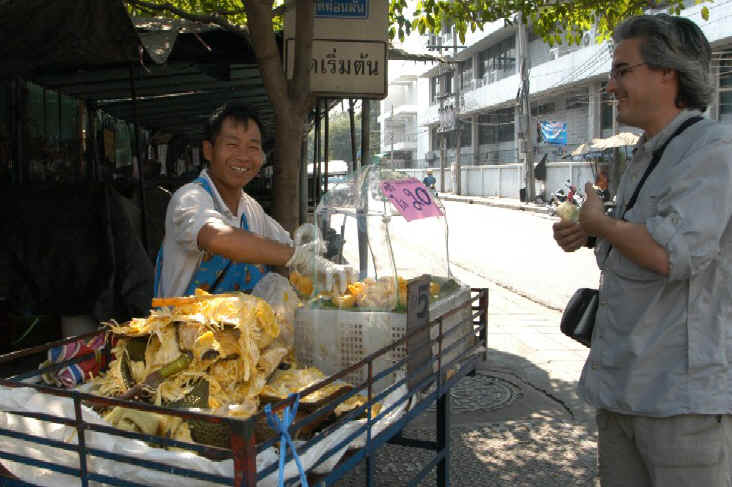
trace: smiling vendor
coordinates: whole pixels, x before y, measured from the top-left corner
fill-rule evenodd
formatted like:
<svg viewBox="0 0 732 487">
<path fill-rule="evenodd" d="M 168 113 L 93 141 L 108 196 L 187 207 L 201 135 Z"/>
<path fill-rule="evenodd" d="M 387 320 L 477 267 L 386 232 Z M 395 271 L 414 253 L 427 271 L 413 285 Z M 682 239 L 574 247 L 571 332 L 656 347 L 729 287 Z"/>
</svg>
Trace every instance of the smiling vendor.
<svg viewBox="0 0 732 487">
<path fill-rule="evenodd" d="M 192 294 L 198 288 L 214 293 L 237 291 L 250 291 L 269 270 L 270 265 L 312 269 L 323 278 L 326 288 L 342 294 L 350 274 L 348 268 L 334 264 L 320 256 L 314 242 L 293 246 L 289 233 L 277 222 L 265 213 L 261 205 L 244 191 L 243 187 L 257 175 L 264 162 L 261 127 L 257 114 L 246 105 L 231 103 L 217 108 L 206 123 L 206 139 L 202 144 L 202 153 L 208 164 L 194 181 L 184 185 L 173 194 L 167 209 L 165 221 L 165 234 L 156 264 L 155 293 L 157 297 L 183 296 Z"/>
</svg>

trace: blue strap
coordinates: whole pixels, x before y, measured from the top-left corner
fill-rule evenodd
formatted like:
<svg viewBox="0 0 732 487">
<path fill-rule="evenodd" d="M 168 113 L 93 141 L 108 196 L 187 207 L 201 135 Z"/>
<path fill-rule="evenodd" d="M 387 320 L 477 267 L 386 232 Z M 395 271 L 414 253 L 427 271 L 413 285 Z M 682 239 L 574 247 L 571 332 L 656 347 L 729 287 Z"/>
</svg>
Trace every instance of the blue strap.
<svg viewBox="0 0 732 487">
<path fill-rule="evenodd" d="M 299 471 L 300 480 L 302 487 L 308 487 L 307 478 L 294 444 L 289 433 L 289 429 L 296 416 L 299 403 L 299 394 L 294 394 L 295 398 L 291 410 L 289 405 L 285 407 L 282 420 L 276 415 L 272 413 L 271 404 L 266 404 L 264 408 L 267 417 L 267 421 L 271 428 L 280 435 L 279 478 L 278 483 L 278 487 L 284 487 L 284 471 L 287 445 L 289 445 L 294 459 Z"/>
<path fill-rule="evenodd" d="M 162 271 L 163 257 L 163 247 L 161 243 L 159 251 L 156 257 L 154 277 L 153 295 L 157 297 L 162 297 L 159 293 L 159 289 Z"/>
<path fill-rule="evenodd" d="M 198 184 L 202 186 L 212 198 L 212 199 L 216 200 L 215 199 L 214 193 L 208 181 L 204 178 L 199 176 L 193 182 Z M 248 231 L 248 224 L 245 212 L 243 211 L 240 223 L 241 228 Z"/>
<path fill-rule="evenodd" d="M 200 263 L 183 295 L 192 295 L 198 287 L 214 292 L 241 291 L 250 292 L 258 282 L 269 270 L 268 266 L 262 265 L 256 265 L 240 262 L 233 262 L 219 255 L 213 255 Z M 156 258 L 154 282 L 154 292 L 156 296 L 161 297 L 161 291 L 160 287 L 162 279 L 163 251 L 162 245 Z M 201 176 L 191 182 L 198 184 L 215 200 L 215 194 L 208 180 Z M 240 227 L 244 230 L 249 231 L 246 213 L 242 212 Z"/>
</svg>

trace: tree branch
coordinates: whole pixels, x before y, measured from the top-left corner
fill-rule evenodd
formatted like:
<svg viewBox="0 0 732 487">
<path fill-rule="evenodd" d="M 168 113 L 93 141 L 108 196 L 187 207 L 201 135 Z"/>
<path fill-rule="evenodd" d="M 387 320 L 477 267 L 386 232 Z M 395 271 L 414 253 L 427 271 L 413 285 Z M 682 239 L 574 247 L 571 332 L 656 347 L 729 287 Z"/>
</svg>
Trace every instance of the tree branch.
<svg viewBox="0 0 732 487">
<path fill-rule="evenodd" d="M 238 15 L 244 13 L 243 11 L 238 12 L 236 11 L 229 12 L 223 11 L 210 14 L 194 14 L 176 7 L 168 3 L 156 4 L 151 3 L 141 0 L 123 0 L 127 3 L 133 6 L 153 11 L 166 11 L 188 20 L 192 21 L 217 25 L 228 31 L 236 34 L 249 40 L 249 28 L 231 23 L 226 19 L 225 15 Z"/>
</svg>

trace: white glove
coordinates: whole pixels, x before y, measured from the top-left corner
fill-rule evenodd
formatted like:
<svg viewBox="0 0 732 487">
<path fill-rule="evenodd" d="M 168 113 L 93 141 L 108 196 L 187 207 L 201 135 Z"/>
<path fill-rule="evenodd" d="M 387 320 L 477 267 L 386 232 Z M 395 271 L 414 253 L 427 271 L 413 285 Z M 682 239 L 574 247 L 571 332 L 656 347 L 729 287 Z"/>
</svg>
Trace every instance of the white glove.
<svg viewBox="0 0 732 487">
<path fill-rule="evenodd" d="M 294 233 L 293 239 L 295 246 L 297 246 L 312 242 L 318 240 L 318 234 L 317 227 L 311 223 L 304 223 L 297 228 Z"/>
<path fill-rule="evenodd" d="M 353 280 L 353 271 L 351 267 L 346 265 L 338 265 L 319 255 L 322 251 L 322 242 L 316 241 L 297 246 L 292 256 L 285 265 L 289 268 L 293 268 L 302 274 L 307 275 L 314 275 L 321 289 L 341 296 L 345 293 L 347 286 Z"/>
<path fill-rule="evenodd" d="M 323 243 L 319 241 L 314 241 L 308 243 L 296 246 L 292 255 L 285 265 L 289 268 L 295 268 L 299 272 L 303 273 L 315 258 L 320 256 L 325 250 Z"/>
</svg>

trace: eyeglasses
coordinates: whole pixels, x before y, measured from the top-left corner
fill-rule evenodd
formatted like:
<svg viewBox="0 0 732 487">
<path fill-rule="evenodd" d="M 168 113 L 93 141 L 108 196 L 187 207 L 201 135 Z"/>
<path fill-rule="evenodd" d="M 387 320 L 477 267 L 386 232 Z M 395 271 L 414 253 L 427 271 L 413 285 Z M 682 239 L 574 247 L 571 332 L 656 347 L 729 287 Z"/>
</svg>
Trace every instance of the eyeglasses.
<svg viewBox="0 0 732 487">
<path fill-rule="evenodd" d="M 618 68 L 613 68 L 609 73 L 608 77 L 612 80 L 616 80 L 616 81 L 621 79 L 635 68 L 647 64 L 646 62 L 643 62 L 632 65 L 626 66 L 622 66 Z"/>
</svg>

